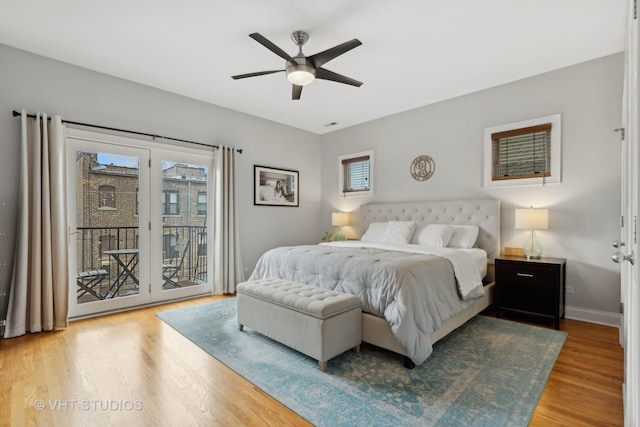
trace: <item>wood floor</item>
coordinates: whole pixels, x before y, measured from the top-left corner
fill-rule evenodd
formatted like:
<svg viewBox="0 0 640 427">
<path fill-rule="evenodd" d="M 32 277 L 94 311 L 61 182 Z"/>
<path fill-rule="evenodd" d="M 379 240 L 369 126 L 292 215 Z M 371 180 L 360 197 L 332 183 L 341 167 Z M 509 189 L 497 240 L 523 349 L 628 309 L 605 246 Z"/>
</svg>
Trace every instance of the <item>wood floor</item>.
<svg viewBox="0 0 640 427">
<path fill-rule="evenodd" d="M 68 330 L 32 335 L 0 341 L 0 425 L 15 426 L 67 426 L 76 425 L 109 426 L 117 425 L 130 427 L 148 425 L 185 426 L 189 425 L 210 426 L 305 426 L 307 422 L 213 358 L 156 317 L 155 312 L 215 300 L 221 297 L 206 297 L 97 318 L 72 322 Z M 563 319 L 560 328 L 568 333 L 568 337 L 529 425 L 536 426 L 566 425 L 623 426 L 621 387 L 623 378 L 623 352 L 618 344 L 618 329 Z"/>
</svg>

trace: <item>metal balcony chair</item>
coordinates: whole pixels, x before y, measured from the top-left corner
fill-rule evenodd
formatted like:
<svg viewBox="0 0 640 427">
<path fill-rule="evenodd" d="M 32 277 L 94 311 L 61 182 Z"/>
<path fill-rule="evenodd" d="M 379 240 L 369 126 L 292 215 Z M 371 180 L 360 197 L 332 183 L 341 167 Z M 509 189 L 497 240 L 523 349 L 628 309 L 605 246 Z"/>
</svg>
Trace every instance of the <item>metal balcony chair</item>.
<svg viewBox="0 0 640 427">
<path fill-rule="evenodd" d="M 179 283 L 179 277 L 180 273 L 183 269 L 184 260 L 189 246 L 189 240 L 185 239 L 178 239 L 173 248 L 171 257 L 168 263 L 163 264 L 163 285 L 168 284 L 174 287 L 182 287 Z"/>
<path fill-rule="evenodd" d="M 79 298 L 88 293 L 100 300 L 106 299 L 99 291 L 99 286 L 105 277 L 108 276 L 108 272 L 102 268 L 98 270 L 92 270 L 80 272 L 77 273 L 77 280 L 78 290 L 77 297 Z M 95 290 L 97 286 L 98 291 Z"/>
</svg>

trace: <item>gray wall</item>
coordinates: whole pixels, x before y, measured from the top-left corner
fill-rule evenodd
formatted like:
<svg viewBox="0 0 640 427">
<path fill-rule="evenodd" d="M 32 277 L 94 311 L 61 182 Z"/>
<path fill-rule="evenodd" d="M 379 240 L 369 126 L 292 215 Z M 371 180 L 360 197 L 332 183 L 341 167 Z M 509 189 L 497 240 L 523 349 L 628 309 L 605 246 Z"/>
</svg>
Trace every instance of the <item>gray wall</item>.
<svg viewBox="0 0 640 427">
<path fill-rule="evenodd" d="M 324 230 L 330 230 L 330 212 L 334 210 L 352 211 L 366 202 L 407 201 L 489 197 L 502 200 L 502 246 L 522 247 L 527 232 L 514 229 L 514 208 L 531 206 L 550 208 L 549 230 L 537 232 L 547 256 L 567 258 L 567 285 L 574 287 L 574 294 L 567 296 L 567 305 L 617 314 L 620 299 L 618 266 L 610 261 L 612 240 L 619 238 L 621 141 L 612 130 L 622 124 L 623 54 L 617 54 L 596 60 L 416 109 L 324 135 L 322 153 L 322 182 L 323 212 L 321 217 Z M 554 185 L 495 189 L 483 189 L 483 128 L 550 115 L 562 113 L 562 183 Z M 374 196 L 365 198 L 338 198 L 338 155 L 373 149 L 375 159 Z M 409 175 L 409 166 L 415 156 L 429 154 L 436 162 L 435 176 L 425 182 L 416 181 Z M 357 229 L 346 230 L 356 235 Z"/>
<path fill-rule="evenodd" d="M 0 290 L 6 291 L 9 285 L 13 255 L 15 234 L 19 156 L 20 120 L 11 116 L 12 109 L 60 115 L 63 119 L 127 129 L 213 144 L 232 145 L 243 149 L 238 166 L 239 188 L 238 192 L 243 258 L 249 275 L 260 255 L 267 249 L 284 244 L 298 244 L 315 242 L 321 234 L 320 205 L 321 196 L 320 177 L 321 138 L 317 135 L 131 82 L 109 76 L 0 45 L 0 135 L 2 146 L 0 161 L 0 206 L 0 232 L 7 235 L 0 238 L 0 263 L 5 262 L 5 266 L 0 267 Z M 253 206 L 253 168 L 255 164 L 298 170 L 300 174 L 300 208 Z"/>
<path fill-rule="evenodd" d="M 13 108 L 54 113 L 70 120 L 106 125 L 216 144 L 227 144 L 243 148 L 239 166 L 239 193 L 244 261 L 249 273 L 264 250 L 280 245 L 311 243 L 317 241 L 323 230 L 330 230 L 330 211 L 337 210 L 351 211 L 369 201 L 404 201 L 483 197 L 502 199 L 502 246 L 522 246 L 526 233 L 513 228 L 514 208 L 532 205 L 550 208 L 550 229 L 538 234 L 547 256 L 565 257 L 568 261 L 568 282 L 576 291 L 566 299 L 571 306 L 617 313 L 619 298 L 619 268 L 608 259 L 612 251 L 610 242 L 619 237 L 620 175 L 620 140 L 611 130 L 621 125 L 622 53 L 417 109 L 320 136 L 127 81 L 108 76 L 0 45 L 0 132 L 3 148 L 0 165 L 0 210 L 0 251 L 0 290 L 8 289 L 15 234 L 19 141 L 19 119 L 11 118 Z M 543 187 L 483 189 L 482 134 L 483 128 L 562 112 L 563 138 L 562 184 Z M 252 206 L 253 164 L 300 170 L 300 208 Z M 338 198 L 337 156 L 370 149 L 375 151 L 375 195 L 371 198 Z M 427 182 L 417 182 L 409 176 L 409 163 L 420 154 L 429 154 L 436 162 L 436 174 Z"/>
</svg>

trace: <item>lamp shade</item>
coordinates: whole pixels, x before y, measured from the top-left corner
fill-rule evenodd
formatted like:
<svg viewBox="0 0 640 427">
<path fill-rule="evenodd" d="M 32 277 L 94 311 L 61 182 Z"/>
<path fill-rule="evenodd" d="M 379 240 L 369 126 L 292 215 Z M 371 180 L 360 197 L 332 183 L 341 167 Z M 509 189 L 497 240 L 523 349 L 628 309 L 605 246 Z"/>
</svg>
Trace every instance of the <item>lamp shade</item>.
<svg viewBox="0 0 640 427">
<path fill-rule="evenodd" d="M 548 209 L 540 209 L 529 208 L 525 209 L 515 209 L 515 229 L 538 230 L 543 230 L 548 229 Z"/>
<path fill-rule="evenodd" d="M 349 213 L 345 212 L 333 212 L 332 215 L 332 225 L 335 226 L 345 226 L 349 225 Z"/>
</svg>

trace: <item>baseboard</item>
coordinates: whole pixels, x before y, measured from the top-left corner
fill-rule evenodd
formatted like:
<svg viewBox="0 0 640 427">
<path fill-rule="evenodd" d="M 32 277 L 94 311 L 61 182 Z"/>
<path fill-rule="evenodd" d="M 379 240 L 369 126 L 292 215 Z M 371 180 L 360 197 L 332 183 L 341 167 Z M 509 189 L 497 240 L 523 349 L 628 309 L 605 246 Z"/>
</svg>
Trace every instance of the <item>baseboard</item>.
<svg viewBox="0 0 640 427">
<path fill-rule="evenodd" d="M 619 328 L 621 323 L 621 315 L 618 313 L 614 313 L 588 309 L 578 307 L 566 306 L 565 311 L 565 317 L 571 319 L 609 326 Z"/>
</svg>

